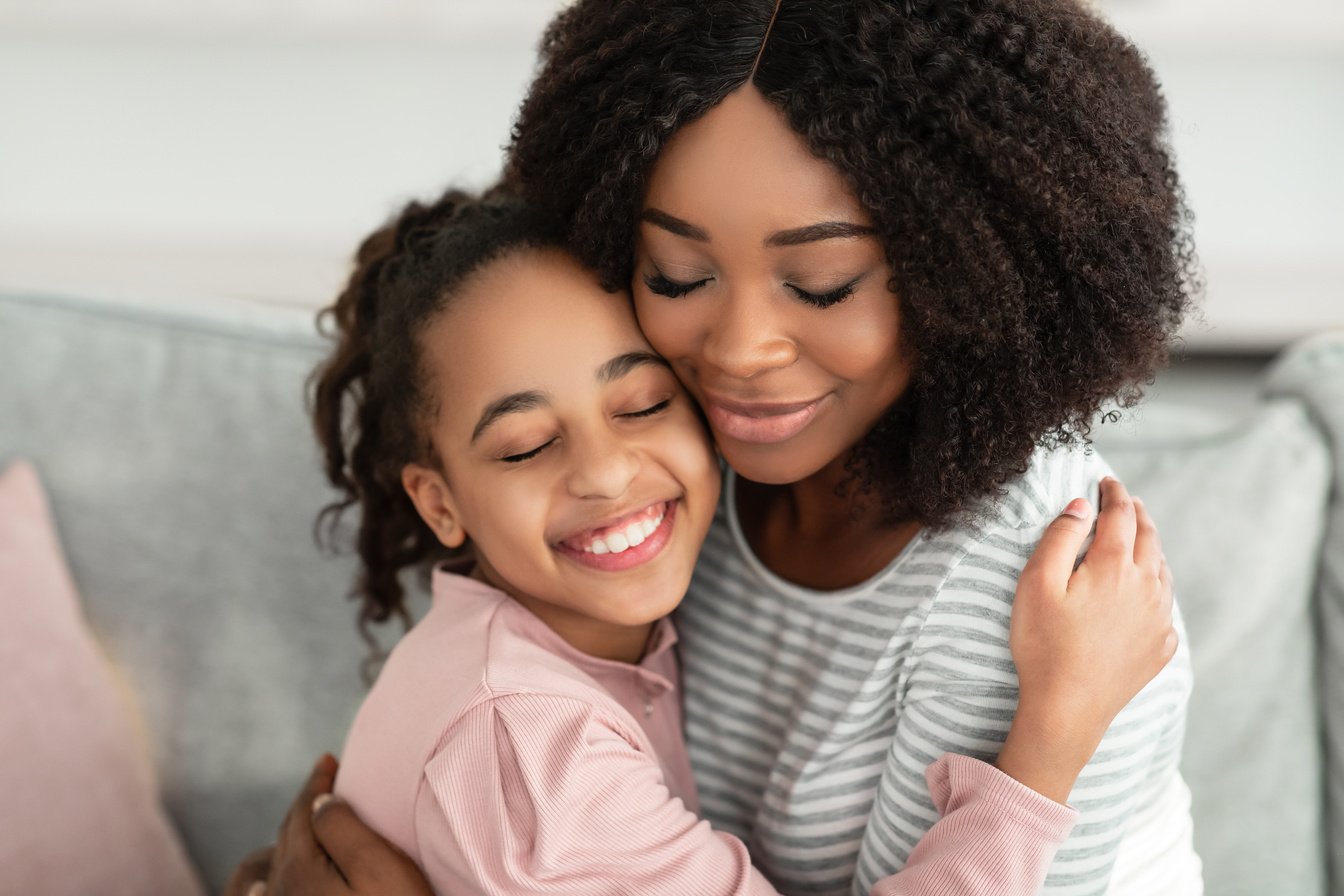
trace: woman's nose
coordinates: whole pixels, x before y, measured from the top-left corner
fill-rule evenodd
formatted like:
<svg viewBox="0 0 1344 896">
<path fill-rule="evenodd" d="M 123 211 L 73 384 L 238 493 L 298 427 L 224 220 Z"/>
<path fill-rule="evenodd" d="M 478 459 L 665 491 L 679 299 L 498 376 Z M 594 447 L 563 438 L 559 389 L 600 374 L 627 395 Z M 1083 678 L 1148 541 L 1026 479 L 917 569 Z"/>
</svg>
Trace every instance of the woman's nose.
<svg viewBox="0 0 1344 896">
<path fill-rule="evenodd" d="M 640 471 L 641 466 L 638 452 L 615 433 L 605 432 L 574 440 L 572 447 L 572 466 L 568 481 L 569 492 L 575 497 L 613 499 L 624 495 Z"/>
<path fill-rule="evenodd" d="M 788 366 L 797 359 L 797 348 L 770 296 L 750 296 L 739 291 L 728 296 L 717 316 L 711 321 L 703 343 L 704 360 L 727 375 L 737 379 L 748 379 L 766 371 Z"/>
</svg>

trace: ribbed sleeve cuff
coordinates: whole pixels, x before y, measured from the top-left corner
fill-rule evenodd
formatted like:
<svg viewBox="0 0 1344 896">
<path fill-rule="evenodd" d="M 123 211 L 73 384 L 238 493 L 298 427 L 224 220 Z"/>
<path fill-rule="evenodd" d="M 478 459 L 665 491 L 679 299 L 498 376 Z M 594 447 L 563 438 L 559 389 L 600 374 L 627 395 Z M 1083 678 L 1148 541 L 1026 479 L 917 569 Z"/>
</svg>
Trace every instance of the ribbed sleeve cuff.
<svg viewBox="0 0 1344 896">
<path fill-rule="evenodd" d="M 925 774 L 930 793 L 939 812 L 945 816 L 956 809 L 977 801 L 987 803 L 1013 820 L 1045 838 L 1061 844 L 1067 838 L 1078 819 L 1077 809 L 1056 802 L 1035 791 L 988 763 L 961 754 L 947 753 L 930 765 Z"/>
</svg>

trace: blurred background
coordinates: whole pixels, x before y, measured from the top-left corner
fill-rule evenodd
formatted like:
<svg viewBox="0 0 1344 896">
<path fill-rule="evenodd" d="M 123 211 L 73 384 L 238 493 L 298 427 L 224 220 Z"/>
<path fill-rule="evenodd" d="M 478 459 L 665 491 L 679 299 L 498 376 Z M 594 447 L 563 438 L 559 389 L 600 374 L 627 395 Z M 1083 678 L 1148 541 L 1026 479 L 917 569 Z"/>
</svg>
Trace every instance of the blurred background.
<svg viewBox="0 0 1344 896">
<path fill-rule="evenodd" d="M 0 289 L 188 302 L 219 296 L 318 307 L 333 297 L 356 241 L 407 198 L 432 194 L 450 181 L 480 186 L 496 173 L 515 109 L 533 69 L 535 42 L 558 0 L 230 0 L 0 0 Z M 1232 376 L 1304 334 L 1344 324 L 1339 284 L 1344 281 L 1344 172 L 1335 154 L 1344 144 L 1344 4 L 1338 0 L 1281 0 L 1271 5 L 1240 0 L 1104 0 L 1099 7 L 1147 52 L 1169 96 L 1174 143 L 1197 222 L 1197 237 L 1209 284 L 1202 317 L 1186 326 L 1186 349 L 1219 378 Z"/>
</svg>

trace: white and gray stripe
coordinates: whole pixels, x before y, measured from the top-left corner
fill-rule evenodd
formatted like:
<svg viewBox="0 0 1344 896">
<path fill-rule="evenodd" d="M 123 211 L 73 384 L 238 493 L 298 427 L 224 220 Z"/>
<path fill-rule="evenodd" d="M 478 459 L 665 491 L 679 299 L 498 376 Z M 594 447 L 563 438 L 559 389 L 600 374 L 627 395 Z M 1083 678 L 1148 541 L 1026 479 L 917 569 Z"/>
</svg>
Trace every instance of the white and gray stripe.
<svg viewBox="0 0 1344 896">
<path fill-rule="evenodd" d="M 686 728 L 704 813 L 715 826 L 743 838 L 760 869 L 785 893 L 865 894 L 876 880 L 903 867 L 911 849 L 937 817 L 923 777 L 926 766 L 948 751 L 992 760 L 1003 742 L 1016 705 L 1017 681 L 1008 646 L 1008 628 L 1017 576 L 1047 524 L 1072 497 L 1096 497 L 1096 483 L 1109 471 L 1096 456 L 1068 450 L 1043 451 L 974 526 L 918 537 L 874 580 L 843 592 L 817 593 L 778 579 L 752 557 L 732 512 L 732 477 L 687 598 L 678 614 L 686 701 Z M 1175 777 L 1190 682 L 1189 657 L 1183 645 L 1176 659 L 1115 721 L 1069 800 L 1080 812 L 1079 822 L 1051 868 L 1044 892 L 1057 896 L 1104 893 L 1121 843 L 1142 843 L 1135 830 Z"/>
</svg>

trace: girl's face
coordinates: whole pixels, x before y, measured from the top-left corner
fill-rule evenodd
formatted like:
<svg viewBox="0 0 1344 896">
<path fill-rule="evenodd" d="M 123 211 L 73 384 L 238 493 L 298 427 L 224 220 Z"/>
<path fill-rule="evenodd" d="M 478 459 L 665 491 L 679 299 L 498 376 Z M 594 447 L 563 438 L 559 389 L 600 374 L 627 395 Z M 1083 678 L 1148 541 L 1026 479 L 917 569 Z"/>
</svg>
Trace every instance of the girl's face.
<svg viewBox="0 0 1344 896">
<path fill-rule="evenodd" d="M 640 335 L 627 297 L 605 293 L 592 275 L 559 250 L 519 250 L 491 263 L 468 279 L 445 311 L 420 335 L 428 395 L 438 395 L 429 433 L 441 468 L 409 464 L 402 479 L 425 520 L 446 545 L 457 546 L 470 536 L 481 576 L 520 601 L 578 647 L 601 653 L 603 626 L 640 626 L 667 614 L 682 598 L 718 500 L 719 470 L 706 431 L 672 371 Z"/>
<path fill-rule="evenodd" d="M 901 348 L 898 301 L 888 287 L 892 273 L 868 216 L 837 169 L 815 157 L 779 112 L 748 84 L 671 138 L 651 172 L 639 226 L 633 294 L 640 324 L 654 347 L 666 357 L 705 411 L 720 451 L 737 472 L 753 481 L 776 484 L 798 482 L 842 459 L 908 386 L 913 361 Z"/>
</svg>

